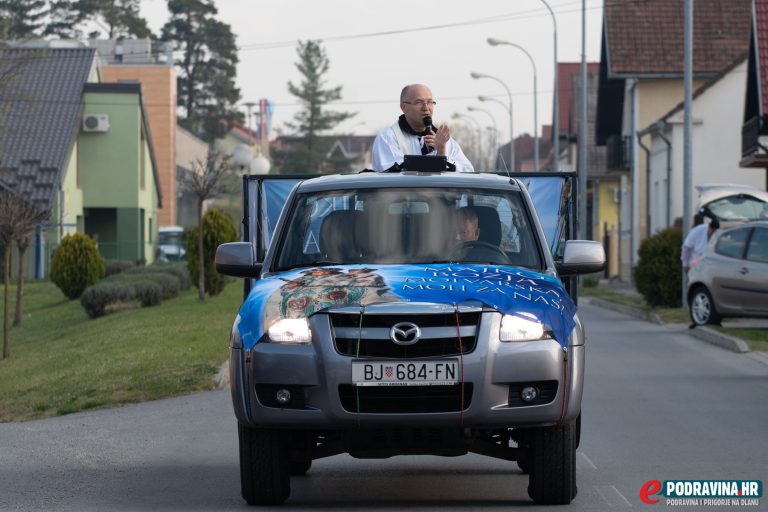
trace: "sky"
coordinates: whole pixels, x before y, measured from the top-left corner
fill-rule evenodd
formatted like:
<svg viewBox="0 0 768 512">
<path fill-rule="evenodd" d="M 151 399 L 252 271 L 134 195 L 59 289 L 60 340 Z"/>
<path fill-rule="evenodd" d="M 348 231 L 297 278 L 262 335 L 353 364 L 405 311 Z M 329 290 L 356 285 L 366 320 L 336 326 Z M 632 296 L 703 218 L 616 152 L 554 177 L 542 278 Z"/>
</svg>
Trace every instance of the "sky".
<svg viewBox="0 0 768 512">
<path fill-rule="evenodd" d="M 273 128 L 286 134 L 285 123 L 291 121 L 299 108 L 298 100 L 288 92 L 287 82 L 300 83 L 301 76 L 296 68 L 298 40 L 320 39 L 330 61 L 330 70 L 325 76 L 327 87 L 342 86 L 342 100 L 329 105 L 331 110 L 357 112 L 356 116 L 339 126 L 334 132 L 372 135 L 394 122 L 400 114 L 399 95 L 404 84 L 423 83 L 429 86 L 437 103 L 433 116 L 435 125 L 462 122 L 471 126 L 496 126 L 505 141 L 509 136 L 508 86 L 513 98 L 513 129 L 516 136 L 533 132 L 533 66 L 522 51 L 511 46 L 490 46 L 486 41 L 489 36 L 518 44 L 527 50 L 536 65 L 538 84 L 538 125 L 551 124 L 554 61 L 553 20 L 542 0 L 439 0 L 424 4 L 403 0 L 216 0 L 217 18 L 231 26 L 239 49 L 237 84 L 241 92 L 241 103 L 267 98 L 274 103 Z M 557 21 L 557 49 L 559 62 L 579 62 L 581 58 L 581 0 L 548 0 Z M 599 62 L 603 0 L 585 0 L 587 61 Z M 168 19 L 166 0 L 141 0 L 141 12 L 156 34 Z M 498 79 L 471 79 L 470 72 L 492 75 Z M 477 95 L 493 97 L 503 102 L 479 102 Z M 456 112 L 475 119 L 476 123 L 465 118 L 451 119 Z M 486 110 L 469 112 L 468 107 Z"/>
</svg>

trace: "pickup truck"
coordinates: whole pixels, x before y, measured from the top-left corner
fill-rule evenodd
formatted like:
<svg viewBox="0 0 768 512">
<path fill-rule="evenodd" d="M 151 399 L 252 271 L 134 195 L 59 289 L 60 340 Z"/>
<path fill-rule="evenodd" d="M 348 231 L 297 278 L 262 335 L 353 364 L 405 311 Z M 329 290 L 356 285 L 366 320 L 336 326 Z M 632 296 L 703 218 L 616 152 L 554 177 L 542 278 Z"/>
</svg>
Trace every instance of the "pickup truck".
<svg viewBox="0 0 768 512">
<path fill-rule="evenodd" d="M 576 450 L 579 443 L 586 336 L 575 305 L 575 275 L 600 271 L 606 262 L 602 246 L 594 241 L 568 240 L 573 225 L 573 174 L 559 173 L 504 176 L 478 173 L 363 173 L 302 178 L 244 176 L 244 241 L 219 245 L 215 267 L 222 273 L 245 278 L 246 296 L 231 331 L 230 356 L 231 393 L 238 424 L 242 496 L 249 505 L 279 504 L 289 498 L 291 478 L 307 474 L 314 459 L 345 453 L 357 458 L 383 458 L 399 455 L 459 456 L 470 452 L 513 461 L 529 476 L 528 495 L 537 504 L 568 504 L 576 495 Z M 477 219 L 476 239 L 462 241 L 459 217 Z"/>
</svg>

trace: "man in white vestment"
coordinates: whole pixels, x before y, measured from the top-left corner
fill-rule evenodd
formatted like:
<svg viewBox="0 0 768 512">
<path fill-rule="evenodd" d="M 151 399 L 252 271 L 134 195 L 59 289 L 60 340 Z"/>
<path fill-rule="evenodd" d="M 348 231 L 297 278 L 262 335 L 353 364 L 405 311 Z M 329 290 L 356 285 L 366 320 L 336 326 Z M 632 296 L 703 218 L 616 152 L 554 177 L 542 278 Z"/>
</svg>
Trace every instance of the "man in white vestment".
<svg viewBox="0 0 768 512">
<path fill-rule="evenodd" d="M 400 98 L 400 107 L 403 113 L 396 122 L 379 133 L 374 141 L 372 148 L 373 169 L 378 172 L 398 171 L 402 165 L 406 154 L 446 156 L 448 164 L 460 172 L 474 172 L 474 168 L 464 154 L 456 141 L 451 138 L 448 126 L 443 125 L 436 129 L 430 124 L 435 103 L 430 88 L 421 84 L 413 84 L 403 87 Z M 425 119 L 430 125 L 425 124 Z"/>
</svg>

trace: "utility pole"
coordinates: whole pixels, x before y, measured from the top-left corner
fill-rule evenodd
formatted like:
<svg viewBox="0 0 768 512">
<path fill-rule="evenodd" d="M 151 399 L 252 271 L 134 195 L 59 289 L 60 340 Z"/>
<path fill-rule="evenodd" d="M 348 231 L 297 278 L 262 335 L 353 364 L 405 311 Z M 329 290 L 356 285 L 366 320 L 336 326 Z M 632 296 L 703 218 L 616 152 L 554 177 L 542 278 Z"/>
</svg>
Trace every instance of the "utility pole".
<svg viewBox="0 0 768 512">
<path fill-rule="evenodd" d="M 692 164 L 692 77 L 693 61 L 692 57 L 693 49 L 693 0 L 685 0 L 684 5 L 684 133 L 683 156 L 683 239 L 687 236 L 691 222 L 691 212 Z M 686 294 L 686 287 L 687 277 L 683 276 L 681 287 L 682 305 L 687 305 Z"/>
<path fill-rule="evenodd" d="M 586 0 L 582 0 L 582 36 L 581 43 L 582 49 L 580 69 L 580 89 L 579 112 L 578 158 L 578 180 L 579 184 L 578 191 L 578 217 L 579 221 L 578 226 L 578 237 L 583 240 L 587 238 L 587 226 L 590 221 L 587 216 L 587 172 L 586 151 L 587 129 L 587 76 L 586 53 L 586 8 L 585 4 Z"/>
</svg>

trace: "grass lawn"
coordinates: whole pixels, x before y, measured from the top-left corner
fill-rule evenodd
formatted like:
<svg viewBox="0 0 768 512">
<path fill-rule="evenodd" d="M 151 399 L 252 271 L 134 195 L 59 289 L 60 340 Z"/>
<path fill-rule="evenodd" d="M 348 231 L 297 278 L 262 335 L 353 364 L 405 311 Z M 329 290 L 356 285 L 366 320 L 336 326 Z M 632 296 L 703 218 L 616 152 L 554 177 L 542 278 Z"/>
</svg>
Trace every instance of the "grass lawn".
<svg viewBox="0 0 768 512">
<path fill-rule="evenodd" d="M 594 287 L 581 287 L 578 292 L 585 297 L 595 297 L 616 303 L 634 307 L 658 314 L 664 323 L 680 323 L 689 324 L 691 320 L 687 308 L 651 308 L 642 297 L 629 295 L 604 288 Z M 743 328 L 712 326 L 711 327 L 729 335 L 744 340 L 754 351 L 768 351 L 768 329 L 752 328 Z"/>
<path fill-rule="evenodd" d="M 214 375 L 228 356 L 229 331 L 242 299 L 242 282 L 238 280 L 227 285 L 221 295 L 199 301 L 196 289 L 187 290 L 155 307 L 126 309 L 95 319 L 89 319 L 78 300 L 70 301 L 50 282 L 25 282 L 25 307 L 22 325 L 10 329 L 10 358 L 0 361 L 0 421 L 19 421 L 70 413 L 82 410 L 155 399 L 212 388 Z M 15 290 L 11 288 L 10 316 L 12 321 Z"/>
</svg>

